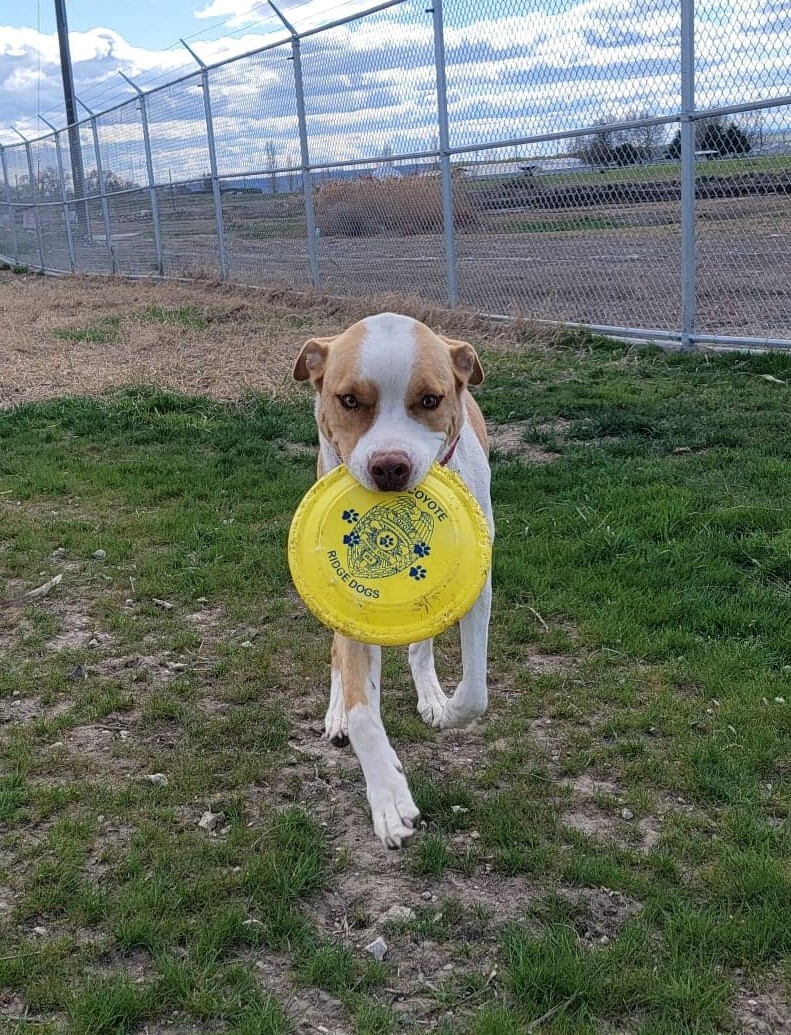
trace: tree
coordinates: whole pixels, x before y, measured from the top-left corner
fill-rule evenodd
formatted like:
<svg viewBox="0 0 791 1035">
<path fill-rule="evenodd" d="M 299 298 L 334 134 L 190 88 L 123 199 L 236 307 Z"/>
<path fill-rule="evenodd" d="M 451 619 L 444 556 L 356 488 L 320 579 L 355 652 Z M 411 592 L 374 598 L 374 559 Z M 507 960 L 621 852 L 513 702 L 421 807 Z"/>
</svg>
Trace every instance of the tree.
<svg viewBox="0 0 791 1035">
<path fill-rule="evenodd" d="M 701 120 L 695 123 L 695 151 L 712 151 L 720 156 L 748 154 L 751 149 L 751 144 L 748 134 L 734 121 L 728 122 L 723 116 Z M 667 155 L 671 158 L 679 158 L 681 153 L 681 132 L 679 128 L 668 147 Z"/>
<path fill-rule="evenodd" d="M 619 166 L 625 166 L 638 164 L 642 159 L 642 152 L 636 145 L 627 141 L 615 145 L 610 154 L 610 163 Z"/>
<path fill-rule="evenodd" d="M 274 141 L 270 140 L 264 144 L 264 151 L 266 159 L 266 168 L 269 174 L 270 180 L 270 189 L 272 194 L 277 194 L 277 169 L 278 165 L 277 156 L 277 146 Z"/>
<path fill-rule="evenodd" d="M 665 138 L 665 126 L 661 124 L 652 124 L 648 125 L 637 126 L 621 131 L 619 142 L 631 144 L 639 150 L 641 156 L 639 160 L 646 161 L 656 157 L 661 151 Z M 635 122 L 652 118 L 652 113 L 647 110 L 632 109 L 625 114 L 625 121 Z"/>
<path fill-rule="evenodd" d="M 570 154 L 589 165 L 600 166 L 607 165 L 612 159 L 613 148 L 615 143 L 614 130 L 608 127 L 616 120 L 606 116 L 593 124 L 597 128 L 588 136 L 580 138 L 579 144 Z"/>
<path fill-rule="evenodd" d="M 132 181 L 126 179 L 110 170 L 103 171 L 102 177 L 104 190 L 109 193 L 135 189 L 139 189 L 139 185 Z M 85 171 L 84 177 L 85 195 L 99 194 L 99 173 L 97 168 Z"/>
</svg>

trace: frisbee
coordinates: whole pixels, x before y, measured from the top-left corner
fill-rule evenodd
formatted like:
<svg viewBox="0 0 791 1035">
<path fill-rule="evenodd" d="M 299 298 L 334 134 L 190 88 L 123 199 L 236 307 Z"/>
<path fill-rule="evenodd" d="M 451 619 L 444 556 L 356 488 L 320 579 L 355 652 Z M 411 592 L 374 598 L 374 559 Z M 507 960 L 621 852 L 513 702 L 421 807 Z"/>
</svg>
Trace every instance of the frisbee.
<svg viewBox="0 0 791 1035">
<path fill-rule="evenodd" d="M 491 541 L 488 524 L 479 505 L 459 476 L 435 464 L 417 488 L 396 492 L 376 492 L 365 488 L 341 465 L 317 481 L 300 502 L 291 524 L 288 543 L 288 561 L 294 585 L 309 610 L 326 626 L 352 639 L 382 645 L 407 644 L 430 638 L 457 622 L 471 607 L 483 588 L 491 563 Z"/>
</svg>

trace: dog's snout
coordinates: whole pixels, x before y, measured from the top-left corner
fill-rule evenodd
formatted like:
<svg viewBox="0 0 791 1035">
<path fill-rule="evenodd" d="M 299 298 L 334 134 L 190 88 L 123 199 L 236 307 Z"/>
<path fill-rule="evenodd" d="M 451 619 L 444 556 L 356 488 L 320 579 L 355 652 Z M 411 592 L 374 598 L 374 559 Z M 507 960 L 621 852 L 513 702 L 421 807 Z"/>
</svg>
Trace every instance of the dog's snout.
<svg viewBox="0 0 791 1035">
<path fill-rule="evenodd" d="M 374 454 L 369 461 L 368 470 L 373 481 L 379 491 L 402 491 L 407 485 L 412 473 L 412 466 L 409 458 L 404 451 L 391 451 Z"/>
</svg>

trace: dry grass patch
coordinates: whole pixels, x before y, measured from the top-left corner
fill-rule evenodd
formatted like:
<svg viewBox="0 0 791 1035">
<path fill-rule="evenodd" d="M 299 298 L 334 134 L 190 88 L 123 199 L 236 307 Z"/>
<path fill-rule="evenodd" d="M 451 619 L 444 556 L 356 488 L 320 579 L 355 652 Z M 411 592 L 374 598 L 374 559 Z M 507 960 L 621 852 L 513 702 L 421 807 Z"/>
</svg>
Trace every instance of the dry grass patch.
<svg viewBox="0 0 791 1035">
<path fill-rule="evenodd" d="M 0 356 L 0 408 L 59 396 L 96 395 L 140 384 L 154 384 L 161 389 L 232 401 L 257 393 L 285 398 L 296 391 L 290 378 L 293 359 L 308 336 L 337 333 L 364 316 L 390 308 L 422 320 L 440 332 L 469 339 L 479 348 L 513 349 L 524 340 L 530 326 L 521 320 L 506 326 L 463 311 L 453 313 L 430 307 L 420 301 L 386 296 L 348 302 L 276 287 L 256 289 L 213 282 L 136 281 L 88 276 L 54 278 L 0 271 L 0 315 L 7 343 Z M 547 330 L 532 335 L 536 341 L 548 341 Z"/>
</svg>

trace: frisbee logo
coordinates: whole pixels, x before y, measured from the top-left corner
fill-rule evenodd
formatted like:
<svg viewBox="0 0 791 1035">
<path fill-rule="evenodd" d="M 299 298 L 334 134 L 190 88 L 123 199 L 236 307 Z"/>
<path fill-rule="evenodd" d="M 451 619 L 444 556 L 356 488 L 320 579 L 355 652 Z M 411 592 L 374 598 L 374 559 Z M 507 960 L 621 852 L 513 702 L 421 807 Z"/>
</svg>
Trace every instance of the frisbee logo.
<svg viewBox="0 0 791 1035">
<path fill-rule="evenodd" d="M 418 558 L 425 559 L 430 555 L 430 542 L 434 531 L 435 517 L 411 495 L 402 495 L 383 503 L 379 503 L 362 514 L 350 509 L 342 511 L 342 520 L 353 527 L 341 537 L 346 550 L 346 567 L 351 574 L 360 578 L 375 579 L 391 577 L 405 571 L 418 582 L 427 576 L 426 565 L 415 563 Z"/>
</svg>

